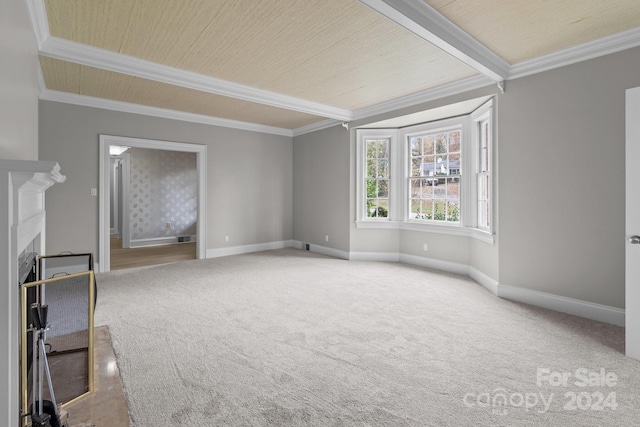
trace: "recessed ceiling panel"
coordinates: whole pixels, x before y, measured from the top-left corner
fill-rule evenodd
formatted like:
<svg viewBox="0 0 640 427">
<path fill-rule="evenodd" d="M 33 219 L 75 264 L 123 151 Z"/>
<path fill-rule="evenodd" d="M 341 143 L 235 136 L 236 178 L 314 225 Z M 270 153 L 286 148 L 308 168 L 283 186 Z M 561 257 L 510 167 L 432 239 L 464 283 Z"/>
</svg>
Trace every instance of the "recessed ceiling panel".
<svg viewBox="0 0 640 427">
<path fill-rule="evenodd" d="M 47 89 L 142 105 L 261 124 L 289 129 L 297 128 L 321 121 L 325 118 L 216 95 L 158 82 L 45 57 L 39 57 Z"/>
<path fill-rule="evenodd" d="M 45 0 L 51 35 L 121 53 L 154 62 L 295 97 L 353 110 L 362 108 L 475 75 L 475 71 L 354 0 L 328 0 L 320 1 L 298 0 L 189 0 L 108 0 L 96 1 L 74 0 Z"/>
<path fill-rule="evenodd" d="M 485 0 L 479 1 L 457 0 L 424 0 L 447 18 L 511 64 L 514 64 L 608 36 L 637 27 L 640 22 L 640 1 L 636 0 Z"/>
</svg>

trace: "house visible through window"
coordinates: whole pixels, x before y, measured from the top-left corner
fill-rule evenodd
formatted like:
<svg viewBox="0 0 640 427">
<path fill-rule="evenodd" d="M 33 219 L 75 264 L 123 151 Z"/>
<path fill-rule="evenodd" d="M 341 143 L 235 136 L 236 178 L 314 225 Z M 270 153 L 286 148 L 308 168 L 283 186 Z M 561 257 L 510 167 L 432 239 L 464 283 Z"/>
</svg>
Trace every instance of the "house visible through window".
<svg viewBox="0 0 640 427">
<path fill-rule="evenodd" d="M 409 185 L 410 203 L 409 219 L 457 222 L 460 220 L 460 188 L 461 166 L 461 149 L 462 129 L 454 129 L 427 133 L 419 135 L 408 136 L 410 155 L 410 173 L 408 181 Z"/>
<path fill-rule="evenodd" d="M 450 118 L 432 121 L 424 124 L 387 129 L 357 129 L 357 226 L 367 228 L 401 228 L 462 235 L 469 235 L 492 242 L 493 221 L 492 204 L 492 145 L 493 101 L 489 100 L 471 113 Z"/>
</svg>

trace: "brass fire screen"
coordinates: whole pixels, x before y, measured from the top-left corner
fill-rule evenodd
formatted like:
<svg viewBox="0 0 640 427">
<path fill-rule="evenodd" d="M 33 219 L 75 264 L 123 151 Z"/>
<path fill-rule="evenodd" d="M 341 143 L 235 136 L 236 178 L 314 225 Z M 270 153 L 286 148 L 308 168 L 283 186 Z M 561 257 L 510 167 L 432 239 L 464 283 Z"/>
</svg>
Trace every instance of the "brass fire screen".
<svg viewBox="0 0 640 427">
<path fill-rule="evenodd" d="M 94 328 L 95 280 L 93 270 L 59 276 L 23 284 L 21 288 L 20 380 L 21 400 L 21 410 L 25 423 L 33 405 L 34 394 L 33 385 L 33 372 L 34 350 L 33 339 L 34 323 L 29 309 L 34 303 L 48 306 L 48 318 L 45 335 L 46 358 L 51 372 L 51 383 L 57 403 L 64 408 L 93 391 L 94 387 L 93 377 L 94 357 Z M 43 388 L 48 394 L 48 386 Z M 36 349 L 36 358 L 39 353 Z"/>
</svg>

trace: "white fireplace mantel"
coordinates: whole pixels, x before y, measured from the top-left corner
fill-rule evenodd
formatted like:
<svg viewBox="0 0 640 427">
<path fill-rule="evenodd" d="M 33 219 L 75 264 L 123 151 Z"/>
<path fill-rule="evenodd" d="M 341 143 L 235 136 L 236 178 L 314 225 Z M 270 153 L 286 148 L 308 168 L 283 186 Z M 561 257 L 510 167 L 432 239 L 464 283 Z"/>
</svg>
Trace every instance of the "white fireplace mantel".
<svg viewBox="0 0 640 427">
<path fill-rule="evenodd" d="M 60 166 L 55 162 L 44 161 L 0 160 L 0 366 L 0 425 L 15 427 L 19 425 L 19 350 L 18 346 L 19 322 L 19 255 L 28 248 L 41 255 L 45 253 L 45 190 L 57 183 L 63 183 L 67 178 L 60 173 Z"/>
</svg>

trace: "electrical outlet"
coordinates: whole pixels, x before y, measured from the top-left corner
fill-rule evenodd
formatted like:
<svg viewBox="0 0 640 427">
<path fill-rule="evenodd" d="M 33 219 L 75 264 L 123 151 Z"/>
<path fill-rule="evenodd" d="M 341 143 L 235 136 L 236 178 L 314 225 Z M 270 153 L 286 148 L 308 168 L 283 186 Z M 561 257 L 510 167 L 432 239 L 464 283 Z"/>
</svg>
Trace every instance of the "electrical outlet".
<svg viewBox="0 0 640 427">
<path fill-rule="evenodd" d="M 329 235 L 325 235 L 325 241 L 328 242 L 329 240 Z"/>
<path fill-rule="evenodd" d="M 227 242 L 229 242 L 229 235 L 225 235 L 224 237 L 224 241 Z"/>
<path fill-rule="evenodd" d="M 165 227 L 168 229 L 172 228 L 171 227 L 171 222 L 166 222 Z"/>
<path fill-rule="evenodd" d="M 423 249 L 424 251 L 428 251 L 428 244 L 426 243 L 423 244 Z"/>
<path fill-rule="evenodd" d="M 93 196 L 97 196 L 97 188 L 91 188 L 90 191 L 90 195 Z"/>
</svg>

